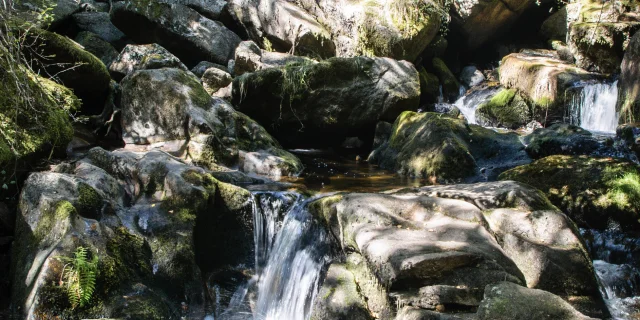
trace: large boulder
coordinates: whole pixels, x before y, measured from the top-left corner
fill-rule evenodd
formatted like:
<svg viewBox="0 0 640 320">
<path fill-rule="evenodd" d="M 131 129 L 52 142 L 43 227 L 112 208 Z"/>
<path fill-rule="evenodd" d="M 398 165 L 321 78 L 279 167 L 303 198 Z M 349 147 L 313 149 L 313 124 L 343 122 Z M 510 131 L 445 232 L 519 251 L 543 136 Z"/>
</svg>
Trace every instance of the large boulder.
<svg viewBox="0 0 640 320">
<path fill-rule="evenodd" d="M 403 110 L 417 110 L 420 96 L 420 84 L 417 71 L 410 63 L 386 58 L 333 58 L 316 63 L 310 62 L 288 65 L 282 68 L 272 68 L 246 74 L 233 80 L 233 102 L 238 110 L 245 113 L 266 127 L 285 145 L 306 146 L 322 144 L 329 145 L 342 143 L 345 137 L 361 136 L 361 140 L 370 140 L 376 123 L 380 120 L 393 121 Z"/>
<path fill-rule="evenodd" d="M 616 111 L 620 112 L 620 123 L 627 123 L 640 121 L 640 32 L 636 32 L 630 42 L 621 65 L 621 72 L 618 86 L 619 94 Z"/>
<path fill-rule="evenodd" d="M 244 27 L 250 39 L 265 47 L 264 38 L 268 39 L 280 51 L 294 50 L 322 57 L 330 56 L 349 57 L 362 55 L 375 56 L 385 56 L 397 59 L 415 60 L 437 34 L 442 20 L 446 18 L 447 13 L 439 1 L 408 1 L 398 2 L 392 1 L 353 3 L 330 1 L 300 1 L 295 3 L 279 0 L 234 0 L 229 2 L 230 11 L 236 20 Z"/>
<path fill-rule="evenodd" d="M 175 55 L 191 68 L 201 61 L 209 61 L 221 64 L 227 65 L 229 59 L 233 59 L 234 52 L 241 40 L 237 35 L 218 22 L 205 18 L 196 11 L 183 5 L 151 1 L 138 1 L 134 0 L 114 3 L 111 12 L 111 19 L 116 26 L 137 43 L 157 43 L 165 48 Z"/>
<path fill-rule="evenodd" d="M 320 199 L 310 204 L 311 211 L 324 221 L 343 252 L 352 252 L 347 259 L 347 269 L 359 278 L 365 298 L 370 294 L 366 287 L 374 284 L 386 298 L 392 313 L 396 306 L 404 305 L 447 313 L 459 310 L 472 310 L 480 305 L 485 286 L 504 281 L 550 292 L 572 302 L 590 301 L 585 305 L 577 305 L 586 312 L 599 316 L 608 315 L 597 287 L 598 283 L 591 262 L 573 222 L 558 210 L 537 190 L 526 185 L 513 182 L 500 182 L 466 185 L 454 185 L 409 189 L 381 194 L 340 194 Z M 370 299 L 365 299 L 370 310 L 382 315 L 385 309 L 371 303 L 379 299 L 372 294 Z M 353 262 L 351 255 L 359 255 L 364 261 L 363 266 Z"/>
<path fill-rule="evenodd" d="M 189 69 L 176 57 L 160 45 L 156 44 L 150 44 L 146 45 L 127 45 L 108 68 L 114 79 L 119 80 L 135 71 L 149 69 L 172 68 L 180 69 L 186 71 Z"/>
<path fill-rule="evenodd" d="M 97 36 L 97 35 L 87 31 L 83 31 L 78 33 L 78 34 L 74 40 L 78 43 L 83 46 L 85 50 L 89 52 L 99 58 L 105 65 L 108 69 L 111 64 L 117 58 L 118 52 L 111 44 Z"/>
<path fill-rule="evenodd" d="M 548 55 L 544 52 L 512 53 L 503 58 L 500 67 L 500 83 L 508 89 L 516 89 L 525 98 L 532 108 L 533 116 L 539 121 L 543 123 L 562 118 L 564 114 L 565 91 L 575 83 L 582 80 L 597 79 L 596 75 Z"/>
<path fill-rule="evenodd" d="M 393 126 L 390 137 L 369 155 L 369 162 L 377 164 L 384 168 L 396 171 L 404 175 L 428 178 L 434 182 L 458 181 L 469 178 L 477 178 L 480 174 L 486 179 L 492 179 L 502 171 L 530 161 L 516 133 L 500 134 L 488 129 L 475 125 L 469 125 L 463 120 L 443 116 L 437 113 L 425 113 L 405 112 L 398 117 Z"/>
<path fill-rule="evenodd" d="M 238 254 L 234 257 L 227 255 L 225 245 L 252 251 L 250 194 L 245 190 L 218 181 L 203 169 L 187 165 L 165 153 L 158 151 L 142 154 L 119 151 L 113 153 L 98 148 L 90 151 L 86 157 L 77 162 L 60 164 L 53 171 L 34 173 L 28 178 L 22 191 L 16 230 L 16 244 L 13 249 L 13 268 L 14 276 L 12 300 L 13 317 L 31 319 L 43 314 L 53 317 L 168 319 L 178 314 L 190 318 L 203 313 L 205 304 L 201 273 L 252 261 L 253 256 Z M 65 282 L 74 280 L 63 276 L 64 271 L 74 271 L 74 264 L 68 262 L 81 246 L 88 252 L 87 261 L 94 261 L 95 290 L 86 305 L 72 305 L 68 296 L 69 292 Z M 206 257 L 214 251 L 218 261 L 212 263 Z"/>
<path fill-rule="evenodd" d="M 108 94 L 111 79 L 106 67 L 102 61 L 92 54 L 86 51 L 75 42 L 61 35 L 40 29 L 31 29 L 27 35 L 28 39 L 33 44 L 29 47 L 35 48 L 35 52 L 27 50 L 26 55 L 38 63 L 33 63 L 34 71 L 42 75 L 54 76 L 64 85 L 73 90 L 74 94 L 82 100 L 82 112 L 86 114 L 97 114 L 101 113 Z"/>
<path fill-rule="evenodd" d="M 81 31 L 86 31 L 94 33 L 101 39 L 110 43 L 119 50 L 123 48 L 127 41 L 125 35 L 111 22 L 109 14 L 105 12 L 81 12 L 73 15 L 73 18 L 75 23 Z"/>
<path fill-rule="evenodd" d="M 590 155 L 603 146 L 590 132 L 579 127 L 567 124 L 555 124 L 547 128 L 539 128 L 529 135 L 523 138 L 523 142 L 525 143 L 527 152 L 532 158 L 537 159 L 552 155 Z"/>
<path fill-rule="evenodd" d="M 584 320 L 595 319 L 584 315 L 570 305 L 559 297 L 550 293 L 540 290 L 525 288 L 509 282 L 502 282 L 497 284 L 487 286 L 485 290 L 485 296 L 478 310 L 478 320 L 508 320 L 512 319 L 533 320 L 539 319 L 554 320 Z"/>
<path fill-rule="evenodd" d="M 191 158 L 195 162 L 211 167 L 218 163 L 254 170 L 255 173 L 276 176 L 296 174 L 302 170 L 302 165 L 296 157 L 281 149 L 280 145 L 263 128 L 246 116 L 236 111 L 226 102 L 211 97 L 192 73 L 178 69 L 163 68 L 137 71 L 122 79 L 122 116 L 123 138 L 127 144 L 149 145 L 150 148 L 161 146 L 174 154 Z M 265 167 L 247 165 L 254 162 L 256 157 L 244 157 L 244 153 L 255 152 L 270 157 L 277 165 Z"/>
<path fill-rule="evenodd" d="M 627 230 L 640 230 L 640 169 L 635 163 L 608 158 L 594 158 L 582 156 L 566 156 L 558 155 L 544 158 L 527 165 L 515 168 L 501 174 L 499 179 L 514 180 L 529 184 L 543 191 L 555 205 L 560 208 L 582 227 L 593 229 L 621 228 Z"/>
<path fill-rule="evenodd" d="M 488 101 L 480 105 L 475 112 L 476 122 L 484 126 L 497 127 L 503 127 L 511 129 L 516 129 L 524 126 L 533 119 L 530 108 L 524 98 L 513 89 L 502 89 Z"/>
<path fill-rule="evenodd" d="M 275 67 L 283 67 L 288 64 L 297 63 L 308 63 L 313 61 L 307 58 L 283 53 L 268 51 L 259 48 L 255 42 L 251 41 L 243 41 L 238 47 L 235 52 L 234 76 L 239 76 L 245 73 Z"/>
</svg>

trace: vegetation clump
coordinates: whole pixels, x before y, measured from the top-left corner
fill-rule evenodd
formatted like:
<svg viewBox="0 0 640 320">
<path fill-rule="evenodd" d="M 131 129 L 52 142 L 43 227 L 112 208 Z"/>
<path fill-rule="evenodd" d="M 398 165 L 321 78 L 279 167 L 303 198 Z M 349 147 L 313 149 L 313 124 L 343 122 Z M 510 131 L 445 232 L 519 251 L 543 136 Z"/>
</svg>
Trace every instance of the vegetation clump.
<svg viewBox="0 0 640 320">
<path fill-rule="evenodd" d="M 85 306 L 91 299 L 96 286 L 96 277 L 98 273 L 98 256 L 89 252 L 89 250 L 81 246 L 76 249 L 72 258 L 64 257 L 59 257 L 62 261 L 66 263 L 63 269 L 60 284 L 65 287 L 68 297 L 72 309 Z"/>
</svg>

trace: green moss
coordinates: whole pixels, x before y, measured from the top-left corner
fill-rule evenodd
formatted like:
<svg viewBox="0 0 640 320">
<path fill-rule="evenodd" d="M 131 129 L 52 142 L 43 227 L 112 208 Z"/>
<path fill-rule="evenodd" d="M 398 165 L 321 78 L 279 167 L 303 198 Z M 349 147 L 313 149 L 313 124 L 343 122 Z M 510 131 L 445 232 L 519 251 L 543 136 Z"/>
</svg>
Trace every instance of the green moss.
<svg viewBox="0 0 640 320">
<path fill-rule="evenodd" d="M 456 78 L 450 70 L 442 59 L 435 57 L 432 61 L 432 66 L 436 75 L 437 75 L 443 88 L 443 90 L 446 96 L 453 99 L 458 96 L 459 92 L 460 85 Z"/>
<path fill-rule="evenodd" d="M 309 210 L 313 216 L 317 218 L 324 223 L 327 227 L 331 225 L 331 220 L 335 218 L 336 213 L 335 206 L 338 203 L 343 200 L 343 195 L 339 194 L 336 195 L 324 197 L 313 202 L 309 206 Z"/>
<path fill-rule="evenodd" d="M 193 76 L 186 72 L 177 72 L 175 80 L 188 87 L 189 87 L 188 95 L 192 103 L 196 106 L 201 108 L 206 109 L 210 106 L 212 101 L 211 97 L 197 79 Z"/>
<path fill-rule="evenodd" d="M 115 292 L 122 286 L 132 281 L 143 279 L 151 275 L 151 251 L 149 246 L 143 238 L 137 235 L 132 234 L 124 227 L 114 228 L 114 234 L 108 241 L 106 245 L 107 255 L 101 258 L 98 268 L 100 273 L 97 279 L 97 285 L 96 292 L 99 296 L 104 298 L 108 297 Z"/>
<path fill-rule="evenodd" d="M 48 210 L 44 211 L 34 231 L 33 231 L 36 242 L 40 242 L 48 236 L 51 235 L 56 236 L 64 233 L 63 230 L 59 230 L 63 226 L 60 224 L 68 224 L 68 219 L 77 213 L 76 208 L 68 201 L 62 200 L 57 202 Z"/>
<path fill-rule="evenodd" d="M 102 198 L 97 191 L 87 184 L 83 183 L 79 183 L 78 188 L 78 194 L 77 207 L 80 212 L 80 214 L 89 217 L 96 217 L 100 212 L 102 208 L 103 202 Z"/>
<path fill-rule="evenodd" d="M 529 109 L 524 99 L 518 95 L 515 89 L 503 89 L 489 101 L 479 106 L 476 112 L 479 123 L 492 126 L 500 126 L 515 129 L 525 124 L 531 120 Z"/>
</svg>

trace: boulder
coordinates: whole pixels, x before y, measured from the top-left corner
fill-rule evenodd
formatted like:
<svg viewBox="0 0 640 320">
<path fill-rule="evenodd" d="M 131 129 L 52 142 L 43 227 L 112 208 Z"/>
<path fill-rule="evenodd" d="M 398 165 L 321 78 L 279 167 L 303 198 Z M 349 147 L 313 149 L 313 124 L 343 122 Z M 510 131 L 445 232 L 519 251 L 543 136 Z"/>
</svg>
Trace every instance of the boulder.
<svg viewBox="0 0 640 320">
<path fill-rule="evenodd" d="M 500 134 L 488 129 L 474 125 L 467 125 L 465 121 L 443 116 L 437 113 L 425 113 L 405 112 L 395 121 L 389 139 L 371 153 L 368 161 L 379 165 L 384 168 L 394 170 L 403 175 L 428 178 L 435 182 L 458 181 L 479 176 L 481 167 L 486 178 L 492 178 L 504 170 L 529 161 L 524 149 L 516 134 Z"/>
<path fill-rule="evenodd" d="M 174 68 L 188 71 L 187 67 L 176 57 L 160 45 L 156 44 L 150 44 L 146 45 L 127 45 L 117 57 L 114 62 L 110 65 L 109 70 L 114 79 L 121 80 L 126 76 L 138 70 L 156 69 L 165 68 Z"/>
<path fill-rule="evenodd" d="M 546 123 L 555 119 L 562 119 L 565 111 L 564 107 L 565 91 L 576 82 L 583 80 L 588 80 L 598 78 L 595 74 L 566 63 L 561 60 L 550 57 L 543 52 L 532 51 L 527 53 L 517 53 L 508 55 L 502 59 L 500 70 L 500 83 L 508 89 L 516 89 L 525 98 L 532 108 L 535 119 L 541 122 Z"/>
<path fill-rule="evenodd" d="M 240 152 L 258 152 L 273 158 L 278 169 L 272 173 L 260 170 L 254 173 L 277 176 L 298 174 L 302 169 L 302 165 L 296 157 L 281 149 L 280 145 L 263 128 L 246 116 L 236 111 L 227 103 L 222 100 L 212 98 L 204 89 L 197 78 L 190 73 L 179 69 L 157 69 L 137 71 L 122 79 L 122 116 L 123 138 L 127 144 L 151 145 L 149 147 L 161 147 L 177 155 L 187 156 L 197 163 L 213 168 L 218 163 L 234 166 L 238 165 L 242 168 L 256 168 L 243 165 L 243 161 L 252 161 L 254 158 L 240 157 Z"/>
<path fill-rule="evenodd" d="M 75 39 L 76 42 L 83 46 L 85 50 L 97 57 L 104 63 L 107 69 L 115 59 L 116 60 L 118 53 L 114 47 L 109 43 L 105 41 L 96 35 L 90 32 L 83 31 L 79 33 Z"/>
<path fill-rule="evenodd" d="M 432 67 L 434 72 L 437 76 L 442 87 L 443 94 L 448 101 L 455 101 L 460 95 L 460 84 L 442 59 L 438 58 L 434 58 L 432 61 Z"/>
<path fill-rule="evenodd" d="M 515 168 L 500 175 L 500 179 L 507 180 L 514 180 L 529 184 L 543 191 L 553 203 L 570 216 L 580 227 L 594 229 L 606 229 L 610 227 L 621 228 L 625 230 L 640 230 L 640 214 L 638 210 L 640 202 L 640 189 L 639 180 L 640 168 L 632 162 L 607 158 L 594 158 L 583 156 L 571 156 L 557 155 L 540 159 L 531 164 Z"/>
<path fill-rule="evenodd" d="M 608 315 L 599 292 L 595 273 L 576 227 L 571 220 L 551 204 L 541 192 L 527 185 L 509 181 L 489 183 L 439 186 L 408 189 L 380 194 L 340 194 L 322 198 L 310 204 L 310 211 L 324 222 L 343 252 L 354 252 L 365 260 L 364 266 L 358 266 L 349 255 L 347 267 L 362 283 L 361 291 L 364 297 L 370 311 L 384 314 L 384 308 L 371 302 L 379 299 L 366 288 L 372 284 L 392 303 L 441 312 L 445 316 L 459 316 L 455 312 L 462 310 L 472 310 L 483 305 L 482 296 L 485 286 L 504 281 L 546 291 L 548 295 L 556 294 L 589 313 L 600 317 Z M 396 310 L 401 314 L 411 310 Z"/>
<path fill-rule="evenodd" d="M 203 61 L 199 63 L 190 71 L 198 77 L 201 78 L 207 69 L 212 68 L 216 68 L 222 71 L 227 72 L 228 72 L 228 68 L 225 66 L 206 61 Z"/>
<path fill-rule="evenodd" d="M 327 57 L 333 56 L 350 57 L 363 55 L 372 56 L 385 56 L 397 59 L 415 60 L 419 55 L 435 37 L 446 14 L 440 3 L 433 1 L 419 2 L 415 1 L 391 2 L 345 3 L 325 0 L 319 1 L 301 1 L 294 3 L 281 0 L 234 0 L 229 2 L 229 9 L 233 17 L 246 31 L 250 39 L 267 49 L 264 38 L 277 50 L 283 52 L 291 50 L 312 56 Z"/>
<path fill-rule="evenodd" d="M 564 42 L 567 40 L 568 29 L 568 25 L 570 21 L 568 17 L 568 6 L 564 6 L 547 18 L 543 23 L 540 29 L 539 34 L 546 40 L 556 40 Z"/>
<path fill-rule="evenodd" d="M 463 68 L 460 75 L 460 83 L 464 85 L 465 87 L 470 88 L 480 84 L 481 83 L 486 80 L 484 74 L 474 66 L 468 66 Z"/>
<path fill-rule="evenodd" d="M 636 34 L 632 37 L 623 59 L 621 67 L 621 72 L 618 86 L 619 92 L 619 96 L 616 109 L 620 114 L 620 123 L 628 123 L 640 121 L 640 36 L 640 32 L 636 32 Z"/>
<path fill-rule="evenodd" d="M 79 30 L 91 32 L 103 40 L 108 42 L 120 51 L 125 45 L 127 41 L 125 34 L 112 24 L 108 12 L 80 12 L 73 15 L 73 19 Z"/>
<path fill-rule="evenodd" d="M 222 21 L 227 19 L 227 0 L 164 0 L 161 2 L 180 4 L 188 7 L 196 11 L 207 18 L 213 20 L 218 21 Z"/>
<path fill-rule="evenodd" d="M 418 73 L 410 63 L 386 58 L 358 58 L 333 58 L 316 63 L 310 62 L 288 65 L 282 68 L 270 68 L 236 77 L 233 84 L 233 102 L 238 110 L 245 113 L 270 130 L 281 141 L 287 146 L 338 145 L 347 137 L 357 136 L 366 141 L 371 139 L 370 134 L 379 120 L 391 121 L 404 110 L 417 110 L 420 92 Z"/>
<path fill-rule="evenodd" d="M 157 151 L 144 154 L 121 151 L 111 152 L 96 148 L 80 161 L 61 164 L 49 172 L 34 173 L 27 179 L 21 194 L 16 236 L 21 241 L 14 246 L 13 316 L 20 318 L 33 318 L 40 314 L 59 317 L 76 316 L 86 318 L 116 318 L 133 317 L 141 319 L 172 318 L 176 313 L 189 318 L 203 313 L 204 307 L 201 272 L 207 272 L 216 266 L 231 266 L 252 261 L 253 256 L 236 253 L 234 258 L 224 253 L 231 240 L 235 248 L 252 249 L 252 237 L 249 193 L 245 190 L 217 181 L 206 170 L 188 165 L 165 153 Z M 87 251 L 89 261 L 95 260 L 95 288 L 89 305 L 74 306 L 69 302 L 66 287 L 59 283 L 65 269 L 71 268 L 72 264 L 65 264 L 81 246 Z M 208 263 L 205 252 L 216 252 L 217 265 Z"/>
<path fill-rule="evenodd" d="M 619 142 L 619 144 L 625 148 L 634 152 L 638 158 L 640 155 L 640 124 L 628 124 L 619 126 L 616 131 L 616 138 Z"/>
<path fill-rule="evenodd" d="M 230 97 L 231 91 L 232 77 L 228 73 L 217 68 L 210 68 L 206 70 L 201 79 L 203 84 L 204 89 L 211 95 L 220 96 L 215 93 L 224 88 L 226 92 L 221 94 L 222 95 Z"/>
<path fill-rule="evenodd" d="M 343 319 L 366 320 L 373 319 L 368 310 L 365 301 L 358 290 L 358 286 L 353 274 L 348 270 L 344 264 L 334 263 L 329 267 L 321 288 L 316 296 L 313 308 L 311 314 L 311 319 L 324 320 Z"/>
<path fill-rule="evenodd" d="M 488 285 L 485 290 L 485 297 L 478 309 L 477 315 L 479 320 L 502 320 L 513 319 L 532 320 L 536 319 L 561 320 L 582 320 L 595 319 L 584 315 L 575 309 L 569 304 L 556 295 L 540 290 L 534 289 L 530 289 L 508 282 L 502 282 L 492 285 Z"/>
<path fill-rule="evenodd" d="M 34 71 L 42 75 L 55 76 L 65 86 L 73 90 L 74 94 L 83 101 L 81 111 L 85 114 L 97 114 L 101 113 L 107 96 L 111 79 L 107 69 L 100 59 L 85 50 L 79 45 L 71 40 L 58 34 L 39 29 L 29 29 L 28 38 L 34 44 L 30 47 L 37 48 L 35 52 L 24 52 L 29 57 L 41 63 L 34 63 Z M 74 71 L 67 71 L 71 67 Z M 41 57 L 47 57 L 44 61 Z"/>
<path fill-rule="evenodd" d="M 592 154 L 601 147 L 600 142 L 590 132 L 579 127 L 567 124 L 555 124 L 549 127 L 537 129 L 532 133 L 524 138 L 523 142 L 525 143 L 527 152 L 532 158 L 537 159 L 551 155 L 585 155 Z"/>
<path fill-rule="evenodd" d="M 292 63 L 299 63 L 312 62 L 313 60 L 306 58 L 283 53 L 266 51 L 261 49 L 252 41 L 243 41 L 236 50 L 235 55 L 235 65 L 234 72 L 235 76 L 239 76 L 245 73 L 275 67 L 282 67 Z"/>
<path fill-rule="evenodd" d="M 476 110 L 475 114 L 477 123 L 483 126 L 498 127 L 502 127 L 512 129 L 516 129 L 524 126 L 528 123 L 533 120 L 528 103 L 513 89 L 502 89 L 488 101 L 480 105 Z"/>
<path fill-rule="evenodd" d="M 427 105 L 437 103 L 440 97 L 440 83 L 438 77 L 434 74 L 428 73 L 424 67 L 419 67 L 420 87 L 420 106 Z"/>
<path fill-rule="evenodd" d="M 160 2 L 138 1 L 133 0 L 114 3 L 111 12 L 111 19 L 116 26 L 137 43 L 156 43 L 164 47 L 176 56 L 189 67 L 195 66 L 199 61 L 209 61 L 226 65 L 229 59 L 233 59 L 233 55 L 237 46 L 241 40 L 237 35 L 216 21 L 207 19 L 191 8 L 177 4 L 169 4 Z"/>
</svg>

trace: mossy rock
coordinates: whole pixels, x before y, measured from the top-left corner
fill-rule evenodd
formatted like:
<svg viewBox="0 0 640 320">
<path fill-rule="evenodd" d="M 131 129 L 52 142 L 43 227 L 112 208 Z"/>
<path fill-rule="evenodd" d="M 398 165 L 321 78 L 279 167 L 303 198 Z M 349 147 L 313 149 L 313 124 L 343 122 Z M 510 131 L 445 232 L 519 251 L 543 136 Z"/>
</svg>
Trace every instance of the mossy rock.
<svg viewBox="0 0 640 320">
<path fill-rule="evenodd" d="M 476 111 L 476 118 L 478 123 L 484 126 L 501 127 L 512 129 L 516 129 L 525 125 L 533 119 L 530 114 L 530 110 L 525 100 L 513 89 L 503 89 L 487 102 L 479 106 Z"/>
<path fill-rule="evenodd" d="M 594 138 L 590 132 L 579 127 L 567 124 L 555 124 L 547 128 L 538 129 L 523 139 L 526 146 L 526 151 L 532 158 L 537 159 L 551 155 L 587 155 L 592 153 L 600 148 L 601 144 Z"/>
<path fill-rule="evenodd" d="M 571 24 L 568 40 L 571 51 L 576 58 L 576 65 L 590 71 L 611 74 L 619 72 L 624 53 L 631 38 L 640 28 L 640 22 L 582 22 Z"/>
<path fill-rule="evenodd" d="M 529 184 L 543 191 L 552 202 L 570 216 L 580 227 L 589 228 L 606 229 L 610 227 L 621 228 L 625 230 L 640 230 L 640 167 L 633 163 L 609 158 L 595 158 L 584 156 L 573 156 L 557 155 L 540 159 L 529 165 L 522 166 L 508 171 L 500 175 L 500 180 L 514 180 Z"/>
<path fill-rule="evenodd" d="M 109 85 L 111 80 L 107 68 L 101 60 L 68 38 L 55 33 L 39 29 L 30 29 L 26 39 L 33 42 L 33 47 L 37 54 L 27 50 L 24 55 L 39 62 L 35 64 L 38 73 L 42 75 L 54 75 L 67 87 L 71 88 L 76 96 L 82 100 L 82 112 L 86 114 L 97 114 L 101 113 L 108 95 Z"/>
<path fill-rule="evenodd" d="M 640 121 L 640 30 L 632 38 L 626 51 L 622 62 L 619 83 L 619 94 L 616 109 L 620 114 L 619 120 L 620 124 L 629 123 Z"/>
<path fill-rule="evenodd" d="M 93 33 L 86 31 L 82 31 L 76 36 L 75 41 L 84 47 L 84 49 L 99 58 L 104 64 L 108 68 L 112 62 L 116 59 L 118 55 L 118 51 L 108 42 L 102 39 L 97 35 Z"/>
<path fill-rule="evenodd" d="M 432 104 L 438 102 L 438 98 L 440 94 L 440 83 L 438 77 L 435 75 L 427 72 L 424 67 L 420 67 L 419 71 L 420 83 L 420 89 L 421 93 L 420 98 L 421 105 L 428 104 Z"/>
<path fill-rule="evenodd" d="M 456 78 L 450 70 L 442 59 L 438 58 L 434 58 L 432 61 L 432 67 L 435 73 L 439 79 L 442 86 L 445 97 L 451 101 L 452 101 L 458 98 L 460 91 L 460 84 Z"/>
</svg>

